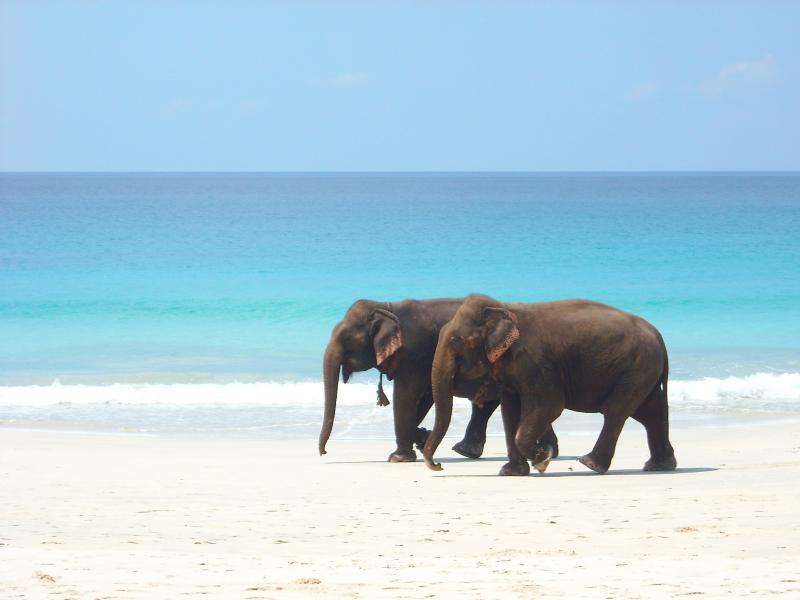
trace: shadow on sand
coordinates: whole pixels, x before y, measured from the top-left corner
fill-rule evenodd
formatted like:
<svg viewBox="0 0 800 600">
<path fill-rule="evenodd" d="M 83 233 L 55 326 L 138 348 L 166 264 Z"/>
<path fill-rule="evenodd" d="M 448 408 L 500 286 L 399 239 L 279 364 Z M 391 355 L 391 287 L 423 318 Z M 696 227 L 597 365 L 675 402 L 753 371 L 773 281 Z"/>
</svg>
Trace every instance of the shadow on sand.
<svg viewBox="0 0 800 600">
<path fill-rule="evenodd" d="M 711 472 L 719 470 L 718 468 L 708 467 L 679 467 L 673 471 L 644 471 L 640 469 L 611 469 L 605 474 L 601 475 L 590 470 L 579 463 L 581 471 L 541 473 L 532 472 L 528 477 L 545 478 L 573 477 L 590 476 L 601 476 L 605 477 L 618 476 L 664 476 L 695 473 Z M 435 474 L 434 477 L 498 477 L 498 474 L 459 474 L 455 475 L 439 474 Z M 564 457 L 565 461 L 569 457 Z"/>
<path fill-rule="evenodd" d="M 509 461 L 507 457 L 483 457 L 476 459 L 461 457 L 444 457 L 446 458 L 437 459 L 437 462 L 452 464 L 467 462 L 500 462 L 504 463 Z M 329 461 L 328 464 L 369 464 L 389 462 L 385 460 L 365 460 L 361 461 Z M 419 452 L 416 463 L 425 464 Z M 553 460 L 556 461 L 562 460 L 562 458 L 560 457 Z M 573 459 L 577 457 L 566 457 L 566 459 Z M 408 464 L 415 464 L 413 463 L 405 463 Z"/>
<path fill-rule="evenodd" d="M 679 467 L 673 471 L 644 471 L 640 469 L 616 469 L 612 467 L 604 476 L 655 475 L 670 475 L 696 473 L 717 471 L 719 468 L 707 467 Z M 541 473 L 532 472 L 530 476 L 542 478 L 548 478 L 599 475 L 578 462 L 578 456 L 572 455 L 562 455 L 552 461 L 553 463 L 574 461 L 578 470 L 566 472 L 549 472 Z M 495 457 L 482 457 L 478 459 L 473 459 L 462 457 L 443 457 L 435 460 L 445 465 L 472 462 L 495 463 L 506 463 L 509 459 L 503 455 Z M 368 464 L 387 463 L 385 460 L 366 460 L 362 461 L 330 461 L 326 464 L 342 465 L 347 464 Z M 444 477 L 496 477 L 496 474 L 466 474 L 460 475 L 438 474 L 433 476 Z M 404 463 L 425 465 L 420 456 L 415 463 Z"/>
</svg>

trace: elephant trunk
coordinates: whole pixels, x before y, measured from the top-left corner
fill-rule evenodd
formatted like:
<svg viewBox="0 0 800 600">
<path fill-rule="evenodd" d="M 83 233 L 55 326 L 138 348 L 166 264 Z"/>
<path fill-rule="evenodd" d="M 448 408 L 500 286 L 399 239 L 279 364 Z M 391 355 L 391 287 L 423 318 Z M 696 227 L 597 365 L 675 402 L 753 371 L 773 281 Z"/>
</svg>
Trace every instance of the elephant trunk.
<svg viewBox="0 0 800 600">
<path fill-rule="evenodd" d="M 441 464 L 433 462 L 434 453 L 446 433 L 449 426 L 452 414 L 453 398 L 453 379 L 455 372 L 455 362 L 453 354 L 449 349 L 444 348 L 440 345 L 436 353 L 432 367 L 432 390 L 435 409 L 435 418 L 434 427 L 426 441 L 423 454 L 426 465 L 433 470 L 442 470 Z"/>
<path fill-rule="evenodd" d="M 333 338 L 328 345 L 325 352 L 323 362 L 323 368 L 325 403 L 323 423 L 319 438 L 319 451 L 320 455 L 326 454 L 326 445 L 331 433 L 333 426 L 335 414 L 338 389 L 338 382 L 343 353 L 340 343 Z"/>
</svg>

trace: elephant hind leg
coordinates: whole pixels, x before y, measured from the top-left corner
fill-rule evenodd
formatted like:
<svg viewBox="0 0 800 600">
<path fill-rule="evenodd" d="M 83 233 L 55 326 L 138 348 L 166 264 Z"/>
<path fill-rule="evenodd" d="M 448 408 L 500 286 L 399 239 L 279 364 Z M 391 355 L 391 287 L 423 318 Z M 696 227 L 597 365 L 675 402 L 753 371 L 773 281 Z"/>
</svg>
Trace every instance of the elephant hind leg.
<svg viewBox="0 0 800 600">
<path fill-rule="evenodd" d="M 603 474 L 608 471 L 615 452 L 617 442 L 627 418 L 633 414 L 643 402 L 642 401 L 652 388 L 652 383 L 647 384 L 638 376 L 629 374 L 619 379 L 614 389 L 602 403 L 601 412 L 604 418 L 603 427 L 591 452 L 579 459 L 580 462 L 597 473 Z"/>
<path fill-rule="evenodd" d="M 553 458 L 555 459 L 559 456 L 559 452 L 558 439 L 551 424 L 545 432 L 540 439 L 541 443 L 549 444 L 553 449 Z"/>
<path fill-rule="evenodd" d="M 660 382 L 651 392 L 643 404 L 631 416 L 645 427 L 651 456 L 644 466 L 644 471 L 665 471 L 674 470 L 677 465 L 673 448 L 669 441 L 668 405 L 665 391 Z"/>
<path fill-rule="evenodd" d="M 463 456 L 470 458 L 478 458 L 482 455 L 486 440 L 486 432 L 489 419 L 496 409 L 500 404 L 499 400 L 493 398 L 488 400 L 481 406 L 471 403 L 471 417 L 462 440 L 453 446 L 453 450 Z"/>
<path fill-rule="evenodd" d="M 432 396 L 430 393 L 426 393 L 420 400 L 417 405 L 416 414 L 416 430 L 414 436 L 414 444 L 418 450 L 422 450 L 430 433 L 429 431 L 420 425 L 428 413 L 432 405 Z"/>
<path fill-rule="evenodd" d="M 603 474 L 607 472 L 609 468 L 614 455 L 618 438 L 623 428 L 626 417 L 621 417 L 618 415 L 604 415 L 604 422 L 600 434 L 592 451 L 579 459 L 580 462 L 592 470 L 598 473 Z"/>
</svg>

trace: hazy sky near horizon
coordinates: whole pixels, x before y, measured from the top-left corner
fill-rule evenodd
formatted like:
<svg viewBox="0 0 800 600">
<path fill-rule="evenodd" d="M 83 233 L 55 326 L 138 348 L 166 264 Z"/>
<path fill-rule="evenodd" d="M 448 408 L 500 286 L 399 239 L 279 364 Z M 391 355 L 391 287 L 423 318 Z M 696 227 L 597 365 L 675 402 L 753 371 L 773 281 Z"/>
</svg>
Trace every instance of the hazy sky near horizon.
<svg viewBox="0 0 800 600">
<path fill-rule="evenodd" d="M 421 171 L 502 170 L 800 170 L 800 3 L 780 2 L 176 2 L 36 2 L 4 0 L 0 3 L 0 171 Z"/>
</svg>

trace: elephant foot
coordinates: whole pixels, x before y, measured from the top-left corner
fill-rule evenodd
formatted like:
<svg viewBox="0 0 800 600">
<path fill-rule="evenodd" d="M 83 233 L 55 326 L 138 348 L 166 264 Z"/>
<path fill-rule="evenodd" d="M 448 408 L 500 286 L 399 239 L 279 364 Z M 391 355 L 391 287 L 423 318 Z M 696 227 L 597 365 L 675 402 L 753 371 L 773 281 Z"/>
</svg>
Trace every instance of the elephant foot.
<svg viewBox="0 0 800 600">
<path fill-rule="evenodd" d="M 523 459 L 520 461 L 510 461 L 501 468 L 498 475 L 503 476 L 526 476 L 530 474 L 530 467 L 527 461 Z"/>
<path fill-rule="evenodd" d="M 590 469 L 600 474 L 605 474 L 608 470 L 608 465 L 602 465 L 592 453 L 583 456 L 578 459 L 581 463 Z"/>
<path fill-rule="evenodd" d="M 645 463 L 643 470 L 646 471 L 671 471 L 675 470 L 677 466 L 677 462 L 673 454 L 659 459 L 651 458 Z"/>
<path fill-rule="evenodd" d="M 535 461 L 533 464 L 534 468 L 540 473 L 544 473 L 553 457 L 553 449 L 551 445 L 547 444 L 543 444 L 541 449 L 536 453 Z"/>
<path fill-rule="evenodd" d="M 418 450 L 422 451 L 427 439 L 430 434 L 429 430 L 419 427 L 421 428 L 417 428 L 415 436 L 415 446 Z"/>
<path fill-rule="evenodd" d="M 393 463 L 411 462 L 415 462 L 417 458 L 416 453 L 412 450 L 400 450 L 398 449 L 388 456 L 388 462 Z"/>
<path fill-rule="evenodd" d="M 479 458 L 483 452 L 485 441 L 469 441 L 465 439 L 452 446 L 452 450 L 465 457 L 475 459 Z"/>
</svg>

